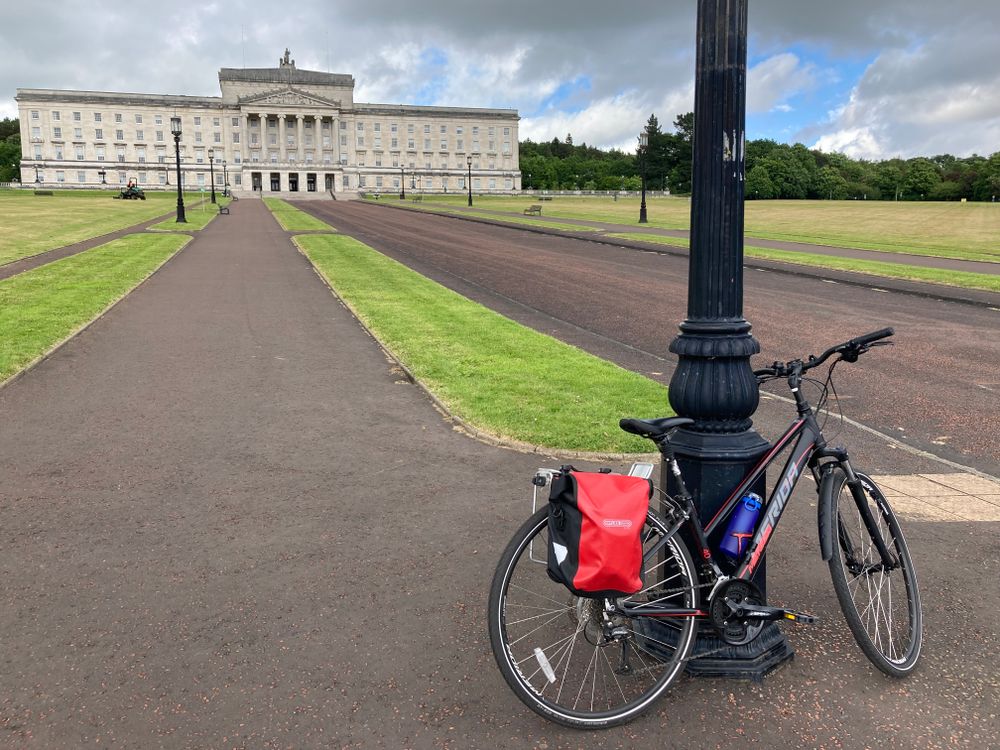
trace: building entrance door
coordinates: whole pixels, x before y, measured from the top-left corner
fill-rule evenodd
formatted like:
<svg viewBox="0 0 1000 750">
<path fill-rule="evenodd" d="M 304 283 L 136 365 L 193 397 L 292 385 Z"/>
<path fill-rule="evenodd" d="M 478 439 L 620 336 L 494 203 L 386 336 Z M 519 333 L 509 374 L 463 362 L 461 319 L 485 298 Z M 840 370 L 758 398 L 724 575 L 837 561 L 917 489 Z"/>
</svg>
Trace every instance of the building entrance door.
<svg viewBox="0 0 1000 750">
<path fill-rule="evenodd" d="M 262 174 L 259 172 L 252 172 L 251 175 L 252 187 L 252 191 L 262 191 Z"/>
<path fill-rule="evenodd" d="M 299 175 L 296 173 L 289 173 L 288 178 L 288 187 L 289 191 L 293 192 L 297 192 L 299 189 Z"/>
<path fill-rule="evenodd" d="M 270 190 L 273 192 L 278 192 L 281 190 L 280 181 L 280 173 L 270 173 Z"/>
<path fill-rule="evenodd" d="M 316 192 L 317 186 L 317 175 L 314 173 L 307 173 L 307 192 Z"/>
</svg>

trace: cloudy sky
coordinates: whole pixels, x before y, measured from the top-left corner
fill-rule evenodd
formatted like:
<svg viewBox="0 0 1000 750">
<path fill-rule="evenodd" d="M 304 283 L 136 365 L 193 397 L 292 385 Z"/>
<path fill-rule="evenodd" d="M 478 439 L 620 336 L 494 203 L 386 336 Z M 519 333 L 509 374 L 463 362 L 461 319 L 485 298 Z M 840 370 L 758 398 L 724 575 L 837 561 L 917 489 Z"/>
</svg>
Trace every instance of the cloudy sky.
<svg viewBox="0 0 1000 750">
<path fill-rule="evenodd" d="M 354 75 L 356 101 L 516 108 L 521 116 L 521 137 L 539 141 L 572 134 L 576 143 L 633 149 L 636 135 L 652 112 L 667 126 L 677 114 L 693 109 L 695 2 L 652 0 L 510 0 L 485 4 L 443 0 L 358 2 L 354 0 L 252 0 L 148 2 L 46 0 L 3 4 L 0 27 L 0 116 L 16 115 L 15 88 L 35 87 L 217 96 L 219 67 L 274 67 L 287 45 L 299 67 Z M 747 134 L 870 158 L 1000 152 L 1000 0 L 842 0 L 816 3 L 799 0 L 750 0 L 750 48 Z"/>
</svg>

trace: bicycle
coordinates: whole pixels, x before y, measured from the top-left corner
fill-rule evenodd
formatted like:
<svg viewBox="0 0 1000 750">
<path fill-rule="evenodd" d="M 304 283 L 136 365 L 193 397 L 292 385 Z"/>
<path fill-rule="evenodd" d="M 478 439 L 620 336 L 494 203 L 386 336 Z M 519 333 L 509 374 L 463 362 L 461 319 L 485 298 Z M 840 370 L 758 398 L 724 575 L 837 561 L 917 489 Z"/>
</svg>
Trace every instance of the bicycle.
<svg viewBox="0 0 1000 750">
<path fill-rule="evenodd" d="M 853 469 L 846 449 L 828 446 L 818 419 L 831 393 L 833 370 L 839 361 L 852 362 L 895 332 L 890 327 L 846 341 L 804 361 L 798 359 L 754 371 L 759 383 L 786 378 L 797 408 L 797 419 L 739 484 L 709 523 L 702 525 L 670 445 L 673 431 L 694 421 L 686 418 L 621 419 L 620 428 L 653 441 L 675 480 L 675 497 L 659 489 L 660 509 L 649 507 L 642 533 L 642 591 L 618 599 L 577 597 L 545 574 L 549 508 L 540 508 L 521 526 L 503 552 L 491 585 L 488 608 L 488 627 L 493 654 L 507 683 L 522 702 L 546 719 L 574 728 L 605 728 L 625 723 L 643 713 L 669 688 L 692 656 L 698 625 L 710 622 L 723 643 L 734 645 L 748 644 L 772 621 L 816 622 L 811 615 L 768 604 L 751 580 L 805 466 L 812 472 L 819 496 L 818 521 L 822 558 L 829 563 L 834 589 L 851 632 L 867 658 L 886 675 L 905 678 L 916 666 L 921 649 L 922 617 L 915 573 L 897 518 L 872 478 Z M 786 447 L 790 454 L 746 545 L 734 562 L 714 553 L 709 540 Z M 802 392 L 803 380 L 822 386 L 815 410 Z M 537 491 L 566 469 L 541 469 L 534 479 Z M 824 382 L 803 376 L 835 355 Z"/>
</svg>

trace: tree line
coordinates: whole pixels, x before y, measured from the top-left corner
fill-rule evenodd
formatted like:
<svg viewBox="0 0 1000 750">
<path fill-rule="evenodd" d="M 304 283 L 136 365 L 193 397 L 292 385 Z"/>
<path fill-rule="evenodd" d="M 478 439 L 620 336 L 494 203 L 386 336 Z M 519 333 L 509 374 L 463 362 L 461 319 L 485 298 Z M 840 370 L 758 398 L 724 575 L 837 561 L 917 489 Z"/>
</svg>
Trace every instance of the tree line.
<svg viewBox="0 0 1000 750">
<path fill-rule="evenodd" d="M 962 158 L 947 155 L 876 161 L 856 160 L 841 154 L 811 150 L 801 144 L 790 145 L 760 138 L 746 143 L 746 176 L 745 193 L 747 200 L 776 199 L 961 200 L 988 201 L 1000 199 L 1000 150 L 988 157 L 976 155 Z M 675 194 L 690 194 L 694 119 L 693 112 L 676 117 L 670 131 L 663 131 L 655 114 L 650 116 L 644 129 L 649 143 L 644 152 L 627 153 L 617 149 L 605 150 L 573 142 L 572 135 L 539 144 L 527 139 L 519 144 L 523 188 L 527 189 L 620 191 L 641 189 L 643 170 L 648 190 L 667 190 Z M 18 118 L 0 119 L 0 183 L 18 179 L 21 150 Z"/>
<path fill-rule="evenodd" d="M 799 143 L 792 145 L 761 139 L 746 142 L 746 199 L 774 199 L 961 200 L 990 201 L 1000 198 L 1000 150 L 988 157 L 976 155 L 960 158 L 947 154 L 929 157 L 897 158 L 879 161 L 857 160 L 844 155 L 813 150 Z M 542 143 L 527 141 L 520 143 L 520 162 L 523 187 L 533 189 L 580 190 L 640 190 L 644 170 L 648 190 L 668 190 L 674 194 L 690 194 L 694 113 L 677 116 L 670 131 L 663 131 L 654 113 L 644 128 L 649 143 L 644 152 L 627 153 L 614 149 L 605 151 L 583 144 L 575 146 L 571 136 Z"/>
</svg>

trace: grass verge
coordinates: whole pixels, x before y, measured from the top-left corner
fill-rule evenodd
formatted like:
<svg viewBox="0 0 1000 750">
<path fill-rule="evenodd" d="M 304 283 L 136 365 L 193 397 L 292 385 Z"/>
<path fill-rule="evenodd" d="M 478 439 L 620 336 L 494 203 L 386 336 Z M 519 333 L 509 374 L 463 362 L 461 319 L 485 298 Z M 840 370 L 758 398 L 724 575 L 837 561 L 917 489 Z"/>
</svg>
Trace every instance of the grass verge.
<svg viewBox="0 0 1000 750">
<path fill-rule="evenodd" d="M 177 223 L 175 217 L 150 226 L 148 230 L 176 232 L 197 231 L 205 228 L 210 222 L 218 216 L 218 208 L 212 205 L 210 200 L 206 199 L 198 203 L 185 205 L 185 223 Z M 230 198 L 217 197 L 218 205 L 229 205 Z"/>
<path fill-rule="evenodd" d="M 650 453 L 651 443 L 619 431 L 618 420 L 624 416 L 665 416 L 669 411 L 666 387 L 660 384 L 518 324 L 418 274 L 352 238 L 339 235 L 296 236 L 295 241 L 341 297 L 387 349 L 400 359 L 454 414 L 473 427 L 496 436 L 548 448 L 607 453 Z"/>
<path fill-rule="evenodd" d="M 285 231 L 309 231 L 313 230 L 326 231 L 336 231 L 333 227 L 287 203 L 281 199 L 265 197 L 263 201 Z"/>
<path fill-rule="evenodd" d="M 526 216 L 510 215 L 502 215 L 494 212 L 456 209 L 438 204 L 431 203 L 425 206 L 415 204 L 410 207 L 429 212 L 451 216 L 474 217 L 500 223 L 538 227 L 560 231 L 579 232 L 586 232 L 597 231 L 594 227 L 564 223 L 540 218 L 530 218 Z"/>
<path fill-rule="evenodd" d="M 187 236 L 135 234 L 0 281 L 0 384 L 46 354 L 97 317 L 150 275 L 189 241 Z"/>
<path fill-rule="evenodd" d="M 797 252 L 766 248 L 747 246 L 743 250 L 746 257 L 778 261 L 786 263 L 854 272 L 877 276 L 933 283 L 964 288 L 1000 292 L 1000 276 L 923 267 L 909 265 Z M 605 236 L 688 248 L 687 239 L 635 233 L 614 233 Z"/>
<path fill-rule="evenodd" d="M 117 191 L 55 191 L 53 196 L 35 196 L 31 190 L 2 190 L 0 194 L 0 265 L 139 224 L 170 212 L 176 204 L 176 194 L 164 191 L 148 192 L 146 201 L 112 199 Z M 185 194 L 186 200 L 198 200 L 198 194 Z"/>
</svg>

